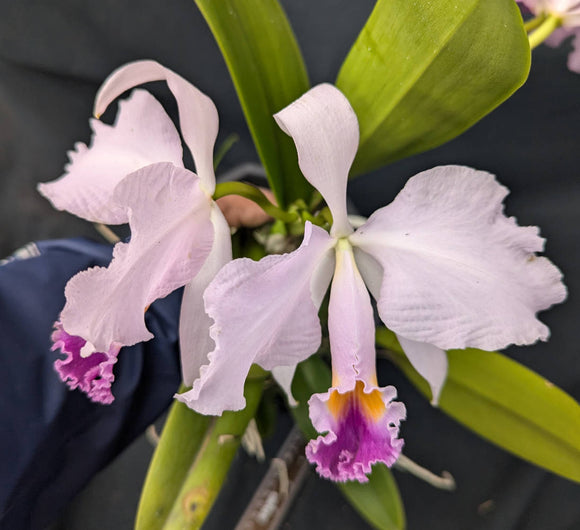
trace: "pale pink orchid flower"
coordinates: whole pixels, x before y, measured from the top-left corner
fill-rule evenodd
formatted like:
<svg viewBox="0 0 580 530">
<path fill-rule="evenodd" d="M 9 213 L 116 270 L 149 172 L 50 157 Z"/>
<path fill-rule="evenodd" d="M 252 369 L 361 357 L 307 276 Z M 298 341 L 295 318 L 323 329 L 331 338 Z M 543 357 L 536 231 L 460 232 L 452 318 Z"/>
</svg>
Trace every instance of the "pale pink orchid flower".
<svg viewBox="0 0 580 530">
<path fill-rule="evenodd" d="M 551 15 L 557 17 L 561 22 L 561 26 L 555 30 L 545 42 L 547 44 L 553 47 L 557 47 L 567 38 L 571 36 L 573 37 L 572 43 L 573 49 L 568 58 L 568 67 L 572 72 L 580 73 L 580 0 L 518 0 L 518 2 L 528 8 L 535 16 L 544 15 Z"/>
<path fill-rule="evenodd" d="M 97 93 L 94 110 L 95 116 L 100 116 L 113 100 L 129 89 L 146 82 L 165 81 L 177 101 L 182 136 L 194 159 L 196 174 L 184 168 L 181 139 L 175 126 L 158 101 L 147 90 L 135 89 L 129 98 L 120 102 L 115 124 L 110 127 L 96 119 L 91 120 L 93 134 L 90 146 L 80 143 L 69 153 L 70 161 L 61 177 L 52 182 L 39 185 L 39 190 L 57 209 L 65 210 L 90 221 L 112 225 L 130 223 L 131 240 L 115 244 L 112 261 L 108 267 L 95 267 L 79 273 L 68 282 L 65 290 L 66 302 L 53 336 L 54 348 L 60 348 L 67 357 L 54 363 L 58 372 L 71 388 L 79 387 L 97 402 L 112 403 L 111 384 L 113 380 L 112 366 L 120 349 L 153 338 L 145 324 L 144 314 L 150 303 L 185 285 L 180 320 L 180 342 L 183 377 L 186 384 L 192 384 L 213 346 L 209 333 L 210 321 L 204 310 L 202 294 L 218 270 L 232 258 L 229 226 L 212 198 L 215 188 L 213 151 L 218 129 L 218 115 L 214 104 L 208 97 L 180 76 L 153 61 L 139 61 L 123 66 L 111 74 Z"/>
<path fill-rule="evenodd" d="M 380 318 L 396 334 L 411 363 L 430 385 L 436 403 L 447 373 L 446 349 L 473 347 L 490 350 L 548 339 L 549 329 L 535 317 L 537 312 L 565 299 L 566 293 L 559 270 L 546 258 L 534 255 L 544 247 L 536 227 L 519 227 L 513 218 L 504 217 L 502 202 L 508 192 L 491 174 L 460 166 L 438 167 L 413 176 L 391 204 L 378 210 L 355 232 L 347 218 L 346 199 L 347 177 L 358 147 L 359 133 L 357 117 L 344 95 L 336 88 L 326 83 L 315 87 L 274 116 L 279 126 L 295 140 L 301 172 L 326 200 L 334 218 L 330 233 L 307 222 L 303 243 L 296 251 L 282 255 L 270 255 L 258 262 L 237 258 L 221 269 L 204 294 L 206 311 L 214 322 L 209 332 L 216 344 L 192 389 L 177 398 L 201 413 L 212 414 L 244 408 L 243 385 L 252 363 L 284 374 L 288 392 L 296 364 L 316 352 L 322 339 L 318 311 L 331 280 L 328 323 L 333 379 L 329 392 L 313 395 L 309 402 L 312 425 L 324 435 L 309 443 L 306 454 L 321 475 L 336 480 L 364 480 L 374 461 L 391 465 L 399 456 L 403 442 L 397 438 L 399 422 L 405 418 L 405 406 L 392 400 L 397 396 L 394 387 L 379 388 L 375 368 L 374 319 L 368 289 L 376 300 Z"/>
</svg>

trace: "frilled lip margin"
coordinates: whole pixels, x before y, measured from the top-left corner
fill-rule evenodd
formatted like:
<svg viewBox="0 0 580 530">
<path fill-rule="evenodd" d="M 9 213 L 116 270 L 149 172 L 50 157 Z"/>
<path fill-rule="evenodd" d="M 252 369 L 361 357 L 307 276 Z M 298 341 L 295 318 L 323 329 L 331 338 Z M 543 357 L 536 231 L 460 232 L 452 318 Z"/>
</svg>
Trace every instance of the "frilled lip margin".
<svg viewBox="0 0 580 530">
<path fill-rule="evenodd" d="M 315 394 L 309 401 L 311 418 L 315 427 L 320 432 L 328 431 L 327 434 L 309 442 L 305 452 L 309 461 L 317 466 L 317 472 L 323 477 L 341 482 L 352 480 L 368 482 L 367 474 L 371 472 L 371 466 L 379 461 L 391 467 L 398 458 L 405 442 L 398 438 L 399 424 L 406 416 L 405 406 L 399 402 L 391 402 L 396 396 L 396 388 L 389 386 L 384 388 L 370 387 L 366 388 L 363 381 L 358 380 L 353 390 L 343 393 L 333 389 L 324 394 Z"/>
<path fill-rule="evenodd" d="M 60 377 L 71 390 L 78 388 L 87 394 L 92 401 L 104 404 L 109 404 L 113 402 L 114 398 L 111 390 L 111 386 L 115 378 L 113 371 L 113 366 L 116 362 L 120 347 L 114 344 L 107 352 L 95 352 L 85 357 L 80 353 L 87 342 L 80 337 L 67 334 L 59 320 L 55 325 L 55 330 L 52 335 L 53 351 L 59 349 L 67 358 L 55 360 L 54 366 Z"/>
</svg>

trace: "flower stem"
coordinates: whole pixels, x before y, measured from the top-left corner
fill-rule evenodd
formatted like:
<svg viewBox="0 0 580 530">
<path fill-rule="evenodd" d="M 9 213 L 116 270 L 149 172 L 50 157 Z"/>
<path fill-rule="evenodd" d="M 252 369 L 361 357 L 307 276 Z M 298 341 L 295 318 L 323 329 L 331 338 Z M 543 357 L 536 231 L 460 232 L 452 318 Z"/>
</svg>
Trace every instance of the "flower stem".
<svg viewBox="0 0 580 530">
<path fill-rule="evenodd" d="M 269 201 L 262 191 L 255 187 L 245 183 L 239 182 L 222 182 L 217 185 L 213 198 L 216 200 L 222 197 L 235 194 L 251 200 L 257 204 L 269 215 L 286 223 L 291 223 L 299 219 L 299 215 L 294 212 L 288 212 L 278 207 Z"/>
<path fill-rule="evenodd" d="M 262 392 L 264 380 L 258 373 L 254 373 L 254 378 L 248 378 L 245 385 L 246 406 L 243 410 L 234 412 L 226 411 L 222 415 L 213 419 L 193 463 L 189 469 L 172 509 L 163 528 L 165 530 L 176 530 L 199 529 L 205 520 L 223 484 L 231 464 L 240 444 L 243 435 L 251 419 L 255 416 Z"/>
<path fill-rule="evenodd" d="M 443 490 L 452 491 L 456 489 L 456 484 L 453 476 L 448 472 L 444 470 L 440 477 L 427 469 L 421 466 L 409 458 L 401 454 L 394 466 L 396 468 L 400 470 L 411 474 L 424 481 L 434 487 Z"/>
<path fill-rule="evenodd" d="M 546 40 L 552 33 L 556 29 L 560 26 L 562 22 L 561 18 L 555 15 L 548 15 L 540 25 L 528 36 L 531 50 L 533 49 Z"/>
<path fill-rule="evenodd" d="M 529 33 L 539 27 L 546 19 L 547 14 L 541 14 L 536 17 L 532 18 L 528 20 L 524 23 L 524 28 L 527 33 Z"/>
<path fill-rule="evenodd" d="M 182 403 L 174 400 L 160 439 L 149 467 L 146 480 L 142 491 L 135 526 L 135 530 L 161 530 L 167 519 L 187 473 L 189 467 L 199 451 L 212 419 L 211 417 L 198 414 Z M 185 391 L 186 387 L 181 386 L 180 392 Z"/>
</svg>

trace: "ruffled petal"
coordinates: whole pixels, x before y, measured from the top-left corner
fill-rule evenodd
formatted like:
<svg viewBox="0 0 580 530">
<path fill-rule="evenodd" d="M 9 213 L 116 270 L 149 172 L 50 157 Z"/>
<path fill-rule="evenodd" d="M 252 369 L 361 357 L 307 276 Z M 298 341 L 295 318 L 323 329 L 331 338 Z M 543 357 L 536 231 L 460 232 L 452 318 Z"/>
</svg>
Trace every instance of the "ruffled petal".
<svg viewBox="0 0 580 530">
<path fill-rule="evenodd" d="M 441 389 L 445 381 L 447 373 L 447 357 L 444 351 L 432 345 L 409 340 L 399 336 L 397 337 L 409 360 L 415 368 L 430 384 L 432 393 L 432 404 L 437 406 Z M 359 249 L 354 249 L 355 260 L 367 287 L 375 299 L 379 299 L 383 273 L 383 269 L 377 261 L 369 255 Z"/>
<path fill-rule="evenodd" d="M 404 338 L 434 345 L 442 349 L 473 347 L 489 350 L 499 349 L 511 344 L 528 344 L 548 338 L 549 329 L 536 318 L 536 313 L 564 300 L 567 295 L 560 272 L 548 259 L 534 255 L 544 248 L 536 227 L 518 227 L 514 218 L 504 217 L 502 202 L 508 191 L 490 174 L 459 166 L 445 166 L 426 171 L 411 178 L 392 204 L 375 212 L 368 222 L 349 238 L 351 243 L 372 256 L 382 269 L 382 281 L 378 303 L 379 316 L 389 328 Z"/>
<path fill-rule="evenodd" d="M 417 342 L 398 336 L 399 342 L 410 362 L 417 371 L 430 385 L 432 394 L 431 405 L 438 405 L 441 390 L 447 377 L 448 363 L 446 352 L 430 344 Z"/>
<path fill-rule="evenodd" d="M 368 482 L 367 474 L 371 472 L 372 463 L 382 462 L 391 467 L 399 456 L 404 443 L 402 439 L 398 439 L 399 424 L 406 416 L 405 406 L 399 402 L 391 402 L 396 396 L 396 389 L 391 386 L 380 388 L 365 385 L 362 381 L 357 381 L 354 390 L 341 394 L 337 389 L 331 388 L 326 394 L 314 394 L 309 401 L 311 421 L 318 432 L 326 432 L 327 434 L 309 442 L 306 448 L 306 456 L 311 463 L 316 464 L 316 470 L 323 477 L 340 482 L 355 480 L 362 482 Z"/>
<path fill-rule="evenodd" d="M 40 193 L 50 200 L 56 209 L 65 210 L 89 221 L 111 224 L 119 224 L 128 222 L 127 210 L 124 204 L 119 204 L 112 199 L 115 187 L 126 175 L 153 163 L 166 161 L 182 167 L 182 150 L 180 137 L 171 120 L 154 97 L 144 90 L 135 90 L 128 99 L 120 102 L 115 124 L 110 126 L 94 119 L 90 120 L 93 133 L 90 148 L 82 143 L 76 144 L 75 150 L 69 152 L 69 161 L 62 176 L 57 180 L 47 183 L 39 184 L 38 189 Z"/>
<path fill-rule="evenodd" d="M 376 386 L 375 325 L 370 297 L 355 263 L 352 247 L 346 240 L 340 240 L 336 248 L 336 265 L 331 290 L 328 315 L 328 327 L 332 360 L 333 386 L 341 392 L 354 389 L 356 380 L 365 380 Z"/>
<path fill-rule="evenodd" d="M 210 217 L 210 200 L 199 186 L 199 179 L 191 172 L 168 163 L 159 163 L 144 168 L 126 177 L 115 190 L 114 198 L 128 205 L 132 237 L 130 243 L 119 243 L 114 247 L 113 259 L 108 268 L 96 267 L 79 273 L 68 282 L 65 291 L 67 302 L 60 317 L 68 334 L 83 337 L 95 351 L 106 351 L 113 342 L 126 346 L 153 338 L 145 326 L 144 314 L 148 306 L 155 300 L 190 282 L 202 266 L 211 249 L 213 241 L 213 227 Z"/>
<path fill-rule="evenodd" d="M 324 197 L 333 215 L 333 225 L 331 234 L 340 237 L 352 233 L 352 228 L 347 218 L 346 205 L 346 191 L 348 174 L 358 148 L 359 132 L 357 117 L 345 96 L 335 87 L 329 84 L 322 84 L 313 88 L 274 116 L 281 129 L 293 138 L 297 148 L 299 165 L 305 177 Z"/>
<path fill-rule="evenodd" d="M 216 345 L 215 350 L 208 355 L 209 364 L 201 368 L 201 377 L 195 381 L 191 390 L 176 397 L 200 413 L 218 415 L 225 410 L 239 410 L 244 408 L 243 385 L 252 363 L 256 363 L 268 370 L 278 366 L 293 366 L 315 352 L 320 345 L 321 333 L 317 306 L 313 303 L 311 282 L 318 265 L 330 251 L 334 242 L 325 230 L 307 223 L 303 244 L 290 254 L 268 256 L 257 262 L 247 258 L 235 260 L 223 267 L 204 294 L 206 312 L 215 321 L 209 332 Z"/>
<path fill-rule="evenodd" d="M 182 77 L 158 63 L 150 60 L 130 63 L 115 70 L 102 85 L 96 97 L 94 111 L 97 117 L 103 113 L 111 102 L 125 91 L 138 85 L 155 81 L 165 81 L 176 99 L 178 108 L 181 132 L 185 142 L 190 150 L 196 166 L 196 172 L 201 180 L 201 186 L 211 196 L 215 189 L 215 176 L 213 166 L 213 151 L 218 131 L 218 115 L 217 110 L 211 99 Z"/>
<path fill-rule="evenodd" d="M 214 228 L 214 242 L 210 253 L 201 269 L 189 284 L 185 287 L 182 301 L 179 330 L 182 372 L 183 381 L 187 386 L 191 386 L 194 380 L 198 378 L 201 366 L 207 363 L 207 355 L 214 349 L 215 343 L 208 333 L 213 320 L 205 312 L 203 294 L 209 284 L 222 267 L 232 259 L 231 237 L 229 227 L 216 203 L 212 203 L 211 210 L 211 218 Z"/>
<path fill-rule="evenodd" d="M 120 349 L 118 345 L 113 345 L 105 352 L 96 352 L 86 357 L 82 356 L 81 352 L 86 343 L 81 337 L 69 335 L 64 329 L 61 322 L 56 322 L 52 339 L 53 343 L 52 350 L 60 349 L 62 353 L 66 355 L 66 359 L 55 360 L 54 366 L 60 377 L 71 390 L 78 388 L 85 393 L 92 401 L 104 404 L 109 404 L 113 402 L 114 398 L 111 391 L 111 385 L 115 378 L 113 374 L 113 366 L 117 361 L 117 356 Z"/>
</svg>

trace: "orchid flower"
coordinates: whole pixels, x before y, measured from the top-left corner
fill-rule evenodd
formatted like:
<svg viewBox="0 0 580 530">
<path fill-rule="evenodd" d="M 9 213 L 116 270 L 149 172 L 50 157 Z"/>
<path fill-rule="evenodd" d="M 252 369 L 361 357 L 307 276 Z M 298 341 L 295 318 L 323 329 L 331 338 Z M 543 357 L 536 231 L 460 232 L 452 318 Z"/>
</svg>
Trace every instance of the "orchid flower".
<svg viewBox="0 0 580 530">
<path fill-rule="evenodd" d="M 546 44 L 556 47 L 560 45 L 566 38 L 573 36 L 573 50 L 570 54 L 568 60 L 568 69 L 580 74 L 580 0 L 517 0 L 522 4 L 528 8 L 534 15 L 539 16 L 548 17 L 547 26 L 549 38 L 545 39 Z M 540 32 L 538 43 L 547 37 Z M 534 32 L 530 36 L 532 45 L 535 45 Z"/>
<path fill-rule="evenodd" d="M 192 384 L 213 345 L 209 336 L 210 321 L 204 310 L 202 293 L 221 266 L 231 259 L 230 231 L 222 213 L 212 198 L 215 188 L 213 149 L 218 129 L 217 110 L 210 99 L 183 78 L 153 61 L 140 61 L 121 67 L 108 78 L 98 92 L 95 103 L 95 116 L 100 116 L 114 99 L 127 90 L 143 83 L 160 80 L 166 81 L 177 102 L 182 136 L 194 159 L 196 174 L 183 167 L 181 137 L 172 122 L 156 99 L 145 90 L 135 90 L 127 100 L 120 102 L 115 124 L 109 127 L 96 119 L 91 120 L 93 134 L 91 145 L 77 144 L 63 176 L 52 182 L 39 185 L 39 190 L 57 209 L 66 210 L 89 221 L 111 224 L 130 223 L 131 241 L 115 245 L 111 265 L 82 271 L 70 280 L 65 288 L 66 302 L 53 336 L 54 348 L 60 348 L 67 358 L 55 362 L 55 368 L 73 389 L 78 386 L 97 402 L 110 403 L 113 399 L 110 388 L 113 378 L 112 367 L 120 348 L 153 338 L 145 326 L 144 313 L 152 302 L 185 285 L 180 322 L 180 338 L 183 377 L 186 384 Z"/>
<path fill-rule="evenodd" d="M 190 391 L 177 397 L 202 414 L 219 414 L 226 409 L 237 410 L 244 408 L 243 383 L 252 363 L 285 372 L 288 390 L 295 365 L 317 351 L 321 341 L 321 328 L 317 313 L 332 279 L 328 321 L 331 350 L 333 381 L 328 393 L 313 395 L 309 402 L 310 416 L 317 431 L 327 434 L 309 443 L 306 454 L 321 475 L 337 480 L 365 480 L 372 462 L 394 463 L 403 443 L 396 438 L 400 420 L 406 415 L 403 404 L 391 402 L 395 395 L 394 387 L 379 388 L 375 371 L 374 320 L 368 289 L 376 300 L 380 318 L 396 334 L 411 363 L 429 382 L 436 403 L 447 373 L 446 349 L 473 347 L 490 350 L 513 344 L 527 344 L 548 339 L 549 329 L 535 317 L 537 312 L 565 299 L 566 293 L 559 270 L 546 258 L 534 255 L 544 247 L 536 227 L 519 227 L 513 218 L 504 217 L 502 202 L 508 191 L 489 173 L 459 166 L 438 167 L 413 176 L 391 204 L 378 210 L 355 232 L 347 218 L 346 191 L 348 174 L 359 144 L 358 118 L 343 93 L 329 84 L 315 87 L 274 116 L 278 124 L 295 142 L 302 174 L 319 190 L 331 210 L 333 221 L 330 233 L 307 222 L 302 246 L 289 254 L 267 256 L 258 262 L 237 258 L 221 269 L 204 293 L 206 311 L 214 322 L 209 332 L 216 346 Z"/>
</svg>

